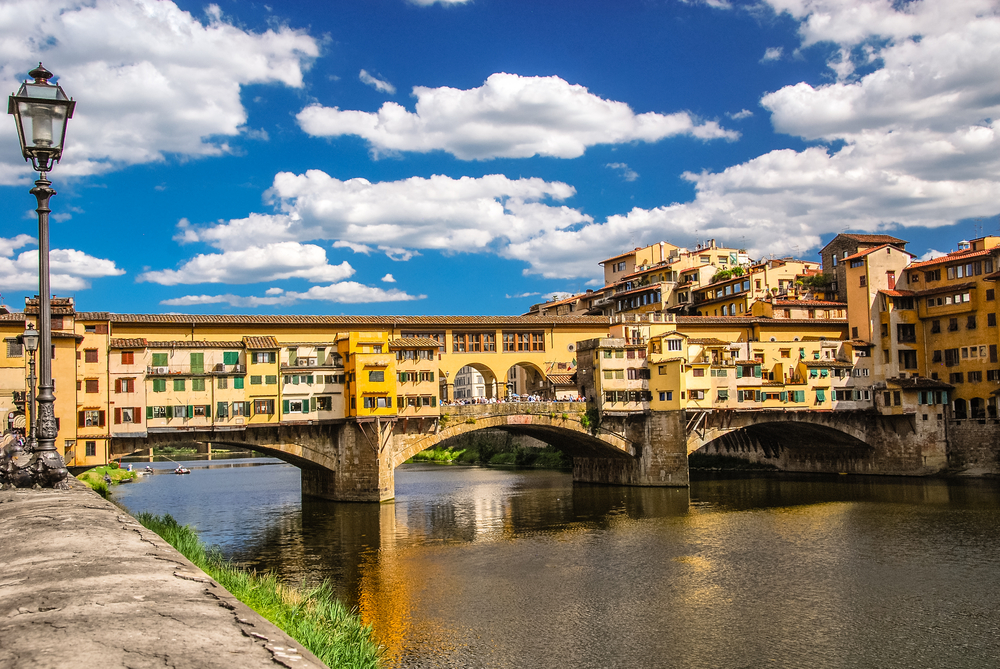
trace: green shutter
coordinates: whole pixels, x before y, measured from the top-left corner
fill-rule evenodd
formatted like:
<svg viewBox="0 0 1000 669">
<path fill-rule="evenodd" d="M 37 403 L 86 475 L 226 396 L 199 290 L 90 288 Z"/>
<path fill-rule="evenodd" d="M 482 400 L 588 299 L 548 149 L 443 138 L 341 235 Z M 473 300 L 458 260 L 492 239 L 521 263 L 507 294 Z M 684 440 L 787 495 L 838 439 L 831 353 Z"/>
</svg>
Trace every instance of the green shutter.
<svg viewBox="0 0 1000 669">
<path fill-rule="evenodd" d="M 825 402 L 825 390 L 820 389 L 816 389 L 816 398 L 819 403 Z"/>
<path fill-rule="evenodd" d="M 788 392 L 783 390 L 780 394 L 780 401 L 785 402 L 789 401 L 788 400 Z"/>
<path fill-rule="evenodd" d="M 227 351 L 223 353 L 224 357 L 224 365 L 233 365 L 238 364 L 239 358 L 239 352 L 233 351 Z"/>
<path fill-rule="evenodd" d="M 762 369 L 761 365 L 755 365 L 754 368 L 754 377 L 759 378 L 761 378 L 762 374 Z"/>
<path fill-rule="evenodd" d="M 193 417 L 193 406 L 191 405 L 187 405 L 186 413 L 186 417 L 190 418 Z"/>
<path fill-rule="evenodd" d="M 147 420 L 152 419 L 153 415 L 153 410 L 151 406 L 147 406 L 146 409 L 146 416 Z"/>
<path fill-rule="evenodd" d="M 315 397 L 311 397 L 313 398 L 310 398 L 310 410 L 313 412 L 317 411 L 316 410 L 316 405 L 317 401 Z"/>
<path fill-rule="evenodd" d="M 736 378 L 742 378 L 743 376 L 743 368 L 741 365 L 737 365 L 739 366 L 736 366 Z"/>
<path fill-rule="evenodd" d="M 282 401 L 282 407 L 283 413 L 287 414 L 290 410 L 289 405 L 289 399 L 288 401 L 287 399 Z"/>
<path fill-rule="evenodd" d="M 234 389 L 244 389 L 244 377 L 235 377 L 234 380 L 234 386 L 233 384 Z"/>
<path fill-rule="evenodd" d="M 738 402 L 742 402 L 744 398 L 743 391 L 738 389 L 737 394 L 737 400 Z"/>
<path fill-rule="evenodd" d="M 168 419 L 173 417 L 173 405 L 169 405 L 165 407 L 166 418 L 168 418 Z"/>
<path fill-rule="evenodd" d="M 168 353 L 152 353 L 152 366 L 157 367 L 163 367 L 168 366 Z"/>
<path fill-rule="evenodd" d="M 211 406 L 209 405 L 204 405 L 205 409 L 206 416 L 207 418 L 211 418 L 212 413 L 211 412 Z"/>
<path fill-rule="evenodd" d="M 227 402 L 217 402 L 217 408 L 216 415 L 221 418 L 226 417 L 227 411 L 226 412 L 227 406 Z"/>
<path fill-rule="evenodd" d="M 246 416 L 250 416 L 251 405 L 251 401 L 245 401 L 244 403 L 243 401 L 244 407 L 244 415 Z"/>
<path fill-rule="evenodd" d="M 204 353 L 190 353 L 191 374 L 200 374 L 204 373 Z"/>
<path fill-rule="evenodd" d="M 302 407 L 302 413 L 308 414 L 310 410 L 310 403 L 308 398 L 303 400 Z"/>
</svg>

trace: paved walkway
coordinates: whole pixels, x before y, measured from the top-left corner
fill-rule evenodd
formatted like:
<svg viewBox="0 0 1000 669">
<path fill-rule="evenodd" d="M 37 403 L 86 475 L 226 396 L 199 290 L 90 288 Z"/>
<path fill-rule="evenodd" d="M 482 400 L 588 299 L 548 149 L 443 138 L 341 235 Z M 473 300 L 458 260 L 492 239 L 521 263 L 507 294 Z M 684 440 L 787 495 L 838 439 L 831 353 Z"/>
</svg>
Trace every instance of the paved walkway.
<svg viewBox="0 0 1000 669">
<path fill-rule="evenodd" d="M 0 669 L 148 667 L 200 668 L 325 667 L 319 660 L 284 633 L 237 600 L 154 533 L 75 479 L 70 491 L 32 490 L 0 491 Z"/>
</svg>

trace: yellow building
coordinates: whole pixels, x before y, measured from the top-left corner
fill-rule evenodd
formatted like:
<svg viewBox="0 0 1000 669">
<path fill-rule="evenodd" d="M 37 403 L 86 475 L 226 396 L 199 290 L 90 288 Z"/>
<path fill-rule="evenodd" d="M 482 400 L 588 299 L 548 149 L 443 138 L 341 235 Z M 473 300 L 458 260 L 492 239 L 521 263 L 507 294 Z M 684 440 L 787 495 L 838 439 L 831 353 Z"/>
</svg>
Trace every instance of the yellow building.
<svg viewBox="0 0 1000 669">
<path fill-rule="evenodd" d="M 247 420 L 248 424 L 276 424 L 280 421 L 279 406 L 279 378 L 280 374 L 279 353 L 281 347 L 275 336 L 244 336 L 243 341 L 247 358 L 247 381 L 244 391 L 248 405 Z"/>
<path fill-rule="evenodd" d="M 410 337 L 390 340 L 387 347 L 395 355 L 397 410 L 397 415 L 401 417 L 434 417 L 439 415 L 438 403 L 439 381 L 436 376 L 438 348 L 438 341 L 427 338 Z"/>
<path fill-rule="evenodd" d="M 395 379 L 395 355 L 389 351 L 389 340 L 388 333 L 384 331 L 356 331 L 337 335 L 336 341 L 339 354 L 344 358 L 346 379 L 346 393 L 349 403 L 345 410 L 350 417 L 388 417 L 397 415 L 393 400 L 396 396 Z"/>
</svg>

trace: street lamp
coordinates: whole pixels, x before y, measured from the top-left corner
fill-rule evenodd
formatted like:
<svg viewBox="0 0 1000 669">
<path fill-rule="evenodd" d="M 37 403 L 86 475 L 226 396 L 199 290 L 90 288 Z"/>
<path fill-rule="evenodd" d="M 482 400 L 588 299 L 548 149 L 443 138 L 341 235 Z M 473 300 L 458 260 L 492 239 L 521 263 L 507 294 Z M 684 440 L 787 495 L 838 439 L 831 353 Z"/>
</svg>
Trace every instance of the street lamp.
<svg viewBox="0 0 1000 669">
<path fill-rule="evenodd" d="M 29 354 L 28 399 L 27 405 L 30 409 L 29 416 L 27 445 L 29 451 L 33 451 L 37 444 L 35 394 L 35 354 L 38 349 L 40 337 L 38 331 L 29 323 L 21 337 L 23 347 Z"/>
<path fill-rule="evenodd" d="M 10 96 L 8 113 L 14 115 L 23 156 L 41 175 L 30 192 L 37 198 L 39 262 L 39 327 L 40 333 L 39 380 L 37 402 L 37 445 L 34 450 L 32 469 L 36 483 L 42 487 L 67 488 L 68 471 L 55 446 L 55 440 L 58 432 L 54 410 L 54 398 L 51 371 L 52 347 L 48 220 L 50 211 L 48 204 L 51 197 L 56 194 L 47 178 L 47 174 L 61 158 L 68 119 L 72 117 L 76 102 L 67 97 L 61 86 L 48 82 L 54 76 L 40 64 L 28 73 L 35 81 L 25 81 L 16 94 Z"/>
</svg>

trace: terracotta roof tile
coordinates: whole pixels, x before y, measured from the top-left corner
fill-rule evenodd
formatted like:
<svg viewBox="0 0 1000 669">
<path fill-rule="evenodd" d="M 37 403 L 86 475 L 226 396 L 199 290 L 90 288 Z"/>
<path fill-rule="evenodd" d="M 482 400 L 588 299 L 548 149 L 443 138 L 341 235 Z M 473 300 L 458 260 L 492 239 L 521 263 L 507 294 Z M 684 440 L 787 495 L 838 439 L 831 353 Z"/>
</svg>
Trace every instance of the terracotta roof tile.
<svg viewBox="0 0 1000 669">
<path fill-rule="evenodd" d="M 803 360 L 802 363 L 808 368 L 826 368 L 849 369 L 855 367 L 852 363 L 844 361 L 834 360 Z"/>
<path fill-rule="evenodd" d="M 913 377 L 909 378 L 894 378 L 886 379 L 887 385 L 895 386 L 906 389 L 942 389 L 947 390 L 954 389 L 954 386 L 945 382 L 925 377 Z"/>
<path fill-rule="evenodd" d="M 957 284 L 945 285 L 933 288 L 917 291 L 913 291 L 912 295 L 917 297 L 949 293 L 974 288 L 977 284 L 974 282 L 962 282 L 964 283 Z"/>
<path fill-rule="evenodd" d="M 879 234 L 866 234 L 840 233 L 826 245 L 822 248 L 824 249 L 835 241 L 840 237 L 844 237 L 860 243 L 864 243 L 884 245 L 906 245 L 906 241 L 889 235 Z"/>
<path fill-rule="evenodd" d="M 548 374 L 547 379 L 556 385 L 574 385 L 573 376 L 572 374 Z"/>
<path fill-rule="evenodd" d="M 774 300 L 774 306 L 789 307 L 799 306 L 810 307 L 841 308 L 847 308 L 847 302 L 842 302 L 818 300 Z"/>
<path fill-rule="evenodd" d="M 409 337 L 405 338 L 390 340 L 387 347 L 391 350 L 398 349 L 427 348 L 439 348 L 442 344 L 436 340 L 425 337 Z"/>
<path fill-rule="evenodd" d="M 280 345 L 274 336 L 248 336 L 243 338 L 243 345 L 249 350 L 272 350 L 279 349 Z"/>
<path fill-rule="evenodd" d="M 215 348 L 242 349 L 245 344 L 241 341 L 212 341 L 204 340 L 200 341 L 180 340 L 171 340 L 167 341 L 147 341 L 148 348 Z M 266 337 L 261 339 L 267 339 Z"/>
<path fill-rule="evenodd" d="M 147 340 L 142 338 L 135 338 L 127 339 L 118 338 L 110 340 L 110 348 L 115 349 L 122 349 L 143 348 L 147 347 Z"/>
<path fill-rule="evenodd" d="M 843 263 L 843 262 L 863 257 L 889 247 L 891 247 L 903 253 L 912 257 L 916 257 L 913 254 L 901 249 L 890 243 L 886 243 L 870 249 L 864 250 L 841 259 L 839 262 Z"/>
<path fill-rule="evenodd" d="M 908 270 L 951 262 L 990 255 L 998 249 L 992 248 L 973 251 L 967 250 L 957 251 L 925 261 L 913 263 L 904 268 Z"/>
<path fill-rule="evenodd" d="M 731 343 L 717 338 L 710 338 L 688 338 L 688 344 L 715 346 L 723 345 L 727 346 Z"/>
<path fill-rule="evenodd" d="M 285 326 L 293 325 L 320 326 L 324 325 L 338 327 L 351 326 L 415 327 L 422 326 L 481 325 L 526 325 L 561 324 L 608 325 L 608 317 L 570 316 L 354 316 L 292 315 L 193 315 L 171 314 L 109 314 L 109 320 L 114 323 L 163 324 L 179 324 L 190 325 L 207 324 L 230 325 L 262 325 Z"/>
<path fill-rule="evenodd" d="M 916 295 L 916 291 L 904 290 L 902 291 L 898 290 L 884 289 L 880 289 L 878 292 L 882 293 L 888 296 L 895 297 L 908 297 Z"/>
</svg>

